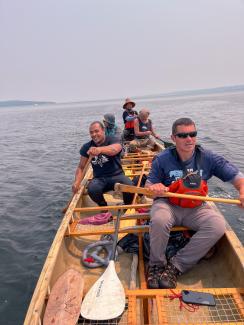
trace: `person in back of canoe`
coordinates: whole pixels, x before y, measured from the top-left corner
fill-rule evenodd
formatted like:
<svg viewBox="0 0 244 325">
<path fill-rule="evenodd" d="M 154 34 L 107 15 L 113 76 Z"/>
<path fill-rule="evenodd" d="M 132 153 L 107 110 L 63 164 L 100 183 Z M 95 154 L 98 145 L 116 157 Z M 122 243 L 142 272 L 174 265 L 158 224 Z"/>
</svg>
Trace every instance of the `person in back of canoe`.
<svg viewBox="0 0 244 325">
<path fill-rule="evenodd" d="M 103 122 L 105 127 L 105 135 L 108 136 L 114 136 L 120 140 L 121 140 L 122 134 L 122 130 L 116 125 L 115 120 L 115 115 L 110 113 L 106 113 L 103 118 Z"/>
<path fill-rule="evenodd" d="M 167 198 L 160 197 L 165 192 L 173 192 L 185 194 L 192 194 L 206 196 L 208 191 L 207 186 L 207 182 L 212 176 L 216 176 L 223 181 L 232 183 L 239 192 L 242 209 L 244 206 L 244 175 L 239 171 L 237 167 L 221 156 L 196 145 L 197 130 L 194 122 L 188 118 L 180 118 L 173 123 L 171 137 L 175 144 L 175 147 L 167 148 L 154 159 L 146 184 L 147 187 L 154 192 L 154 200 L 151 211 L 150 234 L 150 256 L 147 283 L 149 288 L 175 288 L 177 284 L 177 280 L 178 276 L 192 268 L 200 259 L 204 257 L 207 253 L 225 233 L 225 222 L 223 217 L 216 209 L 205 202 L 201 201 L 185 199 L 180 199 L 171 197 Z M 169 237 L 170 229 L 175 225 L 188 227 L 196 232 L 185 247 L 179 250 L 171 260 L 167 261 L 165 256 L 165 252 Z"/>
<path fill-rule="evenodd" d="M 114 184 L 118 182 L 123 184 L 132 185 L 132 181 L 127 177 L 126 177 L 122 168 L 120 154 L 122 150 L 122 146 L 120 142 L 116 137 L 110 136 L 106 136 L 104 126 L 101 122 L 97 121 L 91 123 L 89 129 L 91 140 L 83 145 L 80 150 L 80 154 L 81 156 L 79 164 L 76 171 L 75 178 L 72 188 L 73 193 L 75 193 L 79 190 L 83 170 L 88 160 L 89 156 L 92 156 L 91 164 L 93 169 L 93 177 L 88 186 L 88 193 L 91 199 L 100 206 L 107 206 L 103 193 L 114 189 Z M 133 194 L 127 193 L 123 193 L 123 199 L 125 204 L 130 204 L 133 199 Z"/>
<path fill-rule="evenodd" d="M 155 145 L 155 140 L 152 136 L 156 137 L 154 138 L 159 138 L 159 137 L 154 131 L 151 119 L 149 119 L 150 111 L 146 108 L 144 108 L 139 111 L 139 116 L 135 119 L 134 124 L 134 129 L 135 139 L 129 143 L 131 144 L 129 145 L 135 145 L 139 148 L 144 147 L 148 147 L 149 149 L 153 149 Z"/>
<path fill-rule="evenodd" d="M 135 110 L 133 110 L 136 104 L 128 98 L 127 97 L 123 106 L 124 111 L 122 116 L 123 118 L 124 123 L 123 140 L 126 141 L 130 141 L 134 139 L 134 121 L 138 114 Z"/>
</svg>

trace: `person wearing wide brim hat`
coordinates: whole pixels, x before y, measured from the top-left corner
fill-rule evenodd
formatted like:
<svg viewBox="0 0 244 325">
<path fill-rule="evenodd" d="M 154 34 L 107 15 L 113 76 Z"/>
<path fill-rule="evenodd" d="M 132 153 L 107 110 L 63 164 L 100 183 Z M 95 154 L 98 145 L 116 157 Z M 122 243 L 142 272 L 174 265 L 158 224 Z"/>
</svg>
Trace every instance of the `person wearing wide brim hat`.
<svg viewBox="0 0 244 325">
<path fill-rule="evenodd" d="M 122 115 L 125 127 L 124 126 L 123 137 L 124 141 L 130 141 L 134 139 L 134 121 L 136 118 L 138 114 L 137 112 L 133 110 L 136 104 L 130 99 L 128 98 L 127 97 L 123 106 L 124 111 Z"/>
<path fill-rule="evenodd" d="M 126 109 L 135 107 L 136 103 L 131 100 L 129 99 L 131 98 L 126 98 L 125 102 L 123 106 L 123 109 Z"/>
</svg>

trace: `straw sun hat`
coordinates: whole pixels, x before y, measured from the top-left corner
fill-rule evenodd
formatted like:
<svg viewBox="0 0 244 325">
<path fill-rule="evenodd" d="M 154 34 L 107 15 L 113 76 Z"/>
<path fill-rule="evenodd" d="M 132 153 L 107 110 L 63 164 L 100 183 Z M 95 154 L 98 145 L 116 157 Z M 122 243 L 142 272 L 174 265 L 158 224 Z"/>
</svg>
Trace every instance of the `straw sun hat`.
<svg viewBox="0 0 244 325">
<path fill-rule="evenodd" d="M 130 104 L 128 103 L 132 104 L 132 107 L 135 107 L 136 103 L 135 105 L 135 102 L 134 102 L 128 98 L 127 97 L 123 106 L 124 109 L 126 109 L 127 104 Z"/>
</svg>

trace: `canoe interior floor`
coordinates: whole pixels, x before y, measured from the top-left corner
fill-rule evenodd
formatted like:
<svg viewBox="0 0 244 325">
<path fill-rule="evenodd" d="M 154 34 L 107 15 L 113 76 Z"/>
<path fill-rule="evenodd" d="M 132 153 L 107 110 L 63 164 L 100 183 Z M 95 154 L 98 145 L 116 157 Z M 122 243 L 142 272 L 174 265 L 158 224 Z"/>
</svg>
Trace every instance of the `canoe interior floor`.
<svg viewBox="0 0 244 325">
<path fill-rule="evenodd" d="M 230 265 L 226 263 L 226 259 L 217 252 L 217 253 L 208 260 L 202 260 L 190 271 L 179 277 L 177 288 L 189 288 L 193 289 L 206 288 L 230 288 L 239 287 L 238 279 L 234 278 L 234 272 L 231 271 Z M 81 257 L 83 249 L 93 240 L 82 238 L 83 239 L 67 237 L 65 240 L 65 249 L 60 250 L 60 256 L 58 259 L 57 270 L 61 275 L 68 267 L 72 267 L 84 273 L 86 287 L 89 288 L 102 273 L 105 269 L 103 268 L 88 269 L 81 264 Z M 126 253 L 119 254 L 119 259 L 116 263 L 116 268 L 119 277 L 125 287 L 128 288 L 130 279 L 130 271 L 132 259 L 132 254 Z M 137 284 L 139 288 L 139 280 Z"/>
</svg>

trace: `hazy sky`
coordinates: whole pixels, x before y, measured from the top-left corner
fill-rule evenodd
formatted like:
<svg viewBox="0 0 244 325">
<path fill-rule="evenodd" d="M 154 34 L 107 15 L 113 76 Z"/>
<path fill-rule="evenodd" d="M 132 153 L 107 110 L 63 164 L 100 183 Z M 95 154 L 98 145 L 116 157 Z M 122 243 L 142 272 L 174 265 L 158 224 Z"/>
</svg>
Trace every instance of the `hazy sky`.
<svg viewBox="0 0 244 325">
<path fill-rule="evenodd" d="M 207 88 L 222 86 L 244 84 L 244 0 L 238 0 L 36 0 L 0 0 L 0 100 L 18 99 L 27 100 L 79 101 L 93 99 L 121 98 L 162 93 L 180 90 Z"/>
</svg>

